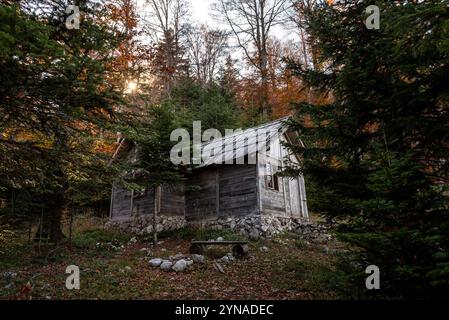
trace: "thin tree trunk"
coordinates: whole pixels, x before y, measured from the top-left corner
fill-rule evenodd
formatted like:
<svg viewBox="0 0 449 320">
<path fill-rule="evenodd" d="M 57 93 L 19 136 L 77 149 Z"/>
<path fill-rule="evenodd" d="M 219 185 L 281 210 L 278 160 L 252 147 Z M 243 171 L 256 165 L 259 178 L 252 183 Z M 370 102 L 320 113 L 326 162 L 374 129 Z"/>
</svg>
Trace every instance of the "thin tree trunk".
<svg viewBox="0 0 449 320">
<path fill-rule="evenodd" d="M 40 237 L 44 236 L 52 242 L 57 243 L 65 238 L 64 234 L 62 230 L 62 217 L 65 205 L 63 192 L 64 191 L 60 190 L 52 194 L 52 198 L 47 201 L 46 211 L 46 215 L 48 218 L 44 224 L 42 224 L 42 230 L 38 230 L 42 234 Z"/>
<path fill-rule="evenodd" d="M 54 195 L 54 198 L 51 204 L 52 207 L 49 210 L 49 240 L 52 242 L 57 243 L 64 239 L 65 237 L 63 233 L 61 225 L 62 223 L 62 217 L 64 209 L 64 196 L 62 192 Z"/>
</svg>

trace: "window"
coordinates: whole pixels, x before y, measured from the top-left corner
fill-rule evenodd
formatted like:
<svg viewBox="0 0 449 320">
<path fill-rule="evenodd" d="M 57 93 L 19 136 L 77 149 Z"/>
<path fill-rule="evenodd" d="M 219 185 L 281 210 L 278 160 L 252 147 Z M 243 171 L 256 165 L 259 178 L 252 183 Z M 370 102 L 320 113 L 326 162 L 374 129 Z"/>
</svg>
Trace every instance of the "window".
<svg viewBox="0 0 449 320">
<path fill-rule="evenodd" d="M 278 176 L 274 174 L 273 168 L 271 164 L 266 164 L 265 167 L 265 172 L 266 170 L 265 177 L 266 188 L 271 189 L 278 191 L 279 191 L 279 185 Z"/>
</svg>

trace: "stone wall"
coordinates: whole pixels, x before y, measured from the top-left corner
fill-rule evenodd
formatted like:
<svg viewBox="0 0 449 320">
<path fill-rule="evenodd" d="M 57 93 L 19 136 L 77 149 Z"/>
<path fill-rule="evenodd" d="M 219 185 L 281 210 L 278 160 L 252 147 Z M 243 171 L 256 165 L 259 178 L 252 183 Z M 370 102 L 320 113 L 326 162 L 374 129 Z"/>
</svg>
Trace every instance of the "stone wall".
<svg viewBox="0 0 449 320">
<path fill-rule="evenodd" d="M 302 236 L 307 240 L 318 241 L 331 239 L 328 233 L 328 228 L 324 225 L 312 223 L 307 220 L 296 218 L 267 215 L 249 215 L 251 216 L 237 217 L 222 217 L 215 219 L 203 221 L 192 225 L 198 227 L 214 229 L 230 229 L 242 235 L 255 239 L 260 238 L 258 237 L 269 238 L 275 236 L 287 231 L 296 233 Z"/>
<path fill-rule="evenodd" d="M 158 217 L 157 232 L 177 230 L 186 226 L 219 230 L 228 229 L 252 239 L 262 238 L 270 238 L 287 231 L 293 232 L 302 236 L 305 240 L 316 241 L 325 241 L 331 239 L 328 233 L 328 229 L 325 225 L 310 223 L 309 221 L 296 218 L 266 215 L 251 215 L 242 217 L 222 217 L 214 219 L 205 220 L 198 222 L 187 223 L 184 217 L 174 216 L 162 216 Z M 110 228 L 118 230 L 122 232 L 136 234 L 151 234 L 153 230 L 153 218 L 150 216 L 142 216 L 130 219 L 114 220 L 110 221 L 106 224 L 106 228 Z"/>
<path fill-rule="evenodd" d="M 121 232 L 141 235 L 144 234 L 151 234 L 153 230 L 153 216 L 139 216 L 137 217 L 124 219 L 112 220 L 106 223 L 106 229 L 112 229 L 117 230 Z M 172 231 L 180 229 L 186 226 L 186 221 L 184 216 L 162 216 L 157 217 L 157 232 L 168 231 Z"/>
</svg>

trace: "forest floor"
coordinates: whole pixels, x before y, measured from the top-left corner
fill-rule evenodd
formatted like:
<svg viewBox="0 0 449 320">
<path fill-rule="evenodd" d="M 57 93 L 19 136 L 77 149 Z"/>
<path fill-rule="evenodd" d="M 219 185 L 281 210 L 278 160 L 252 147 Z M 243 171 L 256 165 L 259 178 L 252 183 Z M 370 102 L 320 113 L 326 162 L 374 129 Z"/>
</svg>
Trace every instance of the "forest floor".
<svg viewBox="0 0 449 320">
<path fill-rule="evenodd" d="M 220 235 L 229 241 L 242 238 L 227 231 L 194 231 L 186 229 L 175 233 L 161 235 L 159 244 L 154 249 L 149 237 L 136 237 L 110 232 L 97 227 L 93 227 L 87 230 L 78 230 L 75 234 L 71 246 L 67 243 L 58 247 L 42 245 L 39 252 L 38 244 L 29 242 L 21 237 L 13 237 L 9 243 L 0 248 L 0 299 L 186 299 L 190 300 L 203 299 L 332 299 L 338 298 L 330 283 L 336 253 L 340 249 L 337 243 L 330 241 L 326 243 L 312 243 L 304 240 L 293 234 L 285 234 L 271 240 L 249 241 L 249 257 L 222 264 L 224 273 L 218 272 L 214 266 L 215 259 L 223 256 L 231 250 L 225 247 L 216 247 L 207 251 L 205 263 L 195 263 L 183 273 L 165 272 L 158 268 L 152 268 L 147 261 L 153 258 L 167 258 L 178 253 L 187 254 L 192 239 L 214 239 Z M 68 265 L 77 265 L 80 270 L 80 290 L 68 290 L 65 285 L 68 276 L 65 272 Z"/>
</svg>

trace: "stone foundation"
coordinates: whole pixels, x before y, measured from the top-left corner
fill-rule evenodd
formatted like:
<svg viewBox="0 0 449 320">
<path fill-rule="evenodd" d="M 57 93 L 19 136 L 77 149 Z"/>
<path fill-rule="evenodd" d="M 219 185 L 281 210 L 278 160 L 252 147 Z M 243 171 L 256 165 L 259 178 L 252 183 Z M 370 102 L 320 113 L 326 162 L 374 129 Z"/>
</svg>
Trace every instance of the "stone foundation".
<svg viewBox="0 0 449 320">
<path fill-rule="evenodd" d="M 188 226 L 199 228 L 220 230 L 225 229 L 229 229 L 235 232 L 252 239 L 263 238 L 271 238 L 282 233 L 287 231 L 296 233 L 302 236 L 305 240 L 316 241 L 325 241 L 330 239 L 327 227 L 323 225 L 311 223 L 309 221 L 295 218 L 277 216 L 257 215 L 251 215 L 242 217 L 222 217 L 196 222 L 187 222 L 183 216 L 160 216 L 157 220 L 157 232 L 174 231 L 182 228 Z M 151 234 L 153 230 L 153 216 L 141 216 L 136 218 L 109 221 L 106 225 L 106 228 L 114 229 L 125 233 L 140 234 Z"/>
<path fill-rule="evenodd" d="M 252 239 L 256 239 L 261 237 L 266 238 L 271 238 L 284 232 L 290 231 L 302 235 L 306 240 L 319 241 L 324 241 L 330 239 L 330 237 L 327 233 L 327 228 L 323 225 L 311 223 L 307 220 L 296 218 L 276 216 L 258 215 L 250 215 L 252 216 L 236 217 L 222 217 L 205 221 L 188 223 L 190 225 L 203 228 L 207 228 L 219 230 L 224 229 L 229 229 L 242 235 L 247 236 Z"/>
<path fill-rule="evenodd" d="M 114 229 L 124 233 L 128 233 L 140 235 L 145 234 L 151 234 L 153 231 L 153 216 L 140 216 L 138 217 L 123 219 L 112 220 L 106 223 L 105 228 L 110 229 Z M 158 216 L 157 219 L 157 225 L 156 227 L 158 232 L 167 231 L 174 231 L 182 228 L 186 226 L 186 221 L 184 216 Z"/>
</svg>

